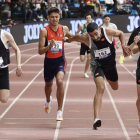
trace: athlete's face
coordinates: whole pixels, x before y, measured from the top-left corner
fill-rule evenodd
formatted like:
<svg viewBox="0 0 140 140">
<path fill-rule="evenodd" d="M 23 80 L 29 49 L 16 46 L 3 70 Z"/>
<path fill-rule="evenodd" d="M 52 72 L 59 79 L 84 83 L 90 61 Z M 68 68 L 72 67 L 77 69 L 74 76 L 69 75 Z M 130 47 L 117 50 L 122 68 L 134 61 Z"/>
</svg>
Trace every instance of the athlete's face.
<svg viewBox="0 0 140 140">
<path fill-rule="evenodd" d="M 86 16 L 87 23 L 91 23 L 92 21 L 91 15 L 87 15 L 89 16 Z"/>
<path fill-rule="evenodd" d="M 110 17 L 106 17 L 103 19 L 104 23 L 108 24 L 109 22 L 110 24 Z"/>
<path fill-rule="evenodd" d="M 51 25 L 56 26 L 54 25 L 58 25 L 59 19 L 59 14 L 55 12 L 54 12 L 52 13 L 48 16 L 48 20 L 49 19 Z"/>
<path fill-rule="evenodd" d="M 101 31 L 99 27 L 98 29 L 97 29 L 92 32 L 88 32 L 88 33 L 92 39 L 96 41 L 100 41 L 101 35 Z"/>
</svg>

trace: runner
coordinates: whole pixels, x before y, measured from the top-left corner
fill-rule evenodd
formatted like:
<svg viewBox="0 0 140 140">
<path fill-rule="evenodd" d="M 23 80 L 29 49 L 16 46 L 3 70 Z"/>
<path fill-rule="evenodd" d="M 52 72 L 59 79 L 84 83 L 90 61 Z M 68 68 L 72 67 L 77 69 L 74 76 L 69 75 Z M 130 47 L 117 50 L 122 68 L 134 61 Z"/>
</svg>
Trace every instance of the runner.
<svg viewBox="0 0 140 140">
<path fill-rule="evenodd" d="M 94 99 L 94 103 L 93 108 L 94 106 L 94 122 L 93 127 L 96 131 L 97 127 L 100 127 L 101 125 L 101 121 L 99 118 L 99 114 L 102 102 L 102 97 L 105 89 L 104 76 L 105 76 L 108 82 L 113 90 L 117 90 L 118 88 L 118 73 L 117 73 L 115 57 L 116 55 L 112 37 L 119 37 L 120 40 L 122 45 L 122 48 L 124 56 L 126 56 L 130 55 L 131 51 L 130 49 L 126 47 L 125 38 L 124 33 L 123 32 L 119 30 L 115 30 L 110 28 L 99 28 L 97 24 L 93 22 L 94 23 L 89 23 L 87 27 L 87 33 L 85 33 L 81 35 L 76 35 L 72 37 L 67 39 L 65 37 L 63 40 L 70 43 L 70 42 L 75 41 L 81 42 L 86 44 L 91 50 L 91 59 L 90 64 L 91 70 L 96 86 L 96 93 Z"/>
<path fill-rule="evenodd" d="M 44 67 L 44 71 L 45 89 L 46 98 L 45 109 L 47 113 L 49 113 L 51 108 L 51 103 L 52 97 L 51 95 L 53 82 L 54 76 L 56 77 L 57 93 L 57 95 L 58 107 L 56 120 L 58 121 L 62 121 L 63 120 L 62 113 L 62 109 L 64 93 L 63 82 L 64 77 L 66 70 L 66 65 L 67 65 L 64 53 L 64 47 L 63 40 L 64 36 L 71 37 L 72 35 L 69 31 L 68 27 L 67 26 L 63 26 L 58 24 L 59 20 L 59 9 L 55 7 L 53 7 L 49 9 L 48 12 L 49 25 L 42 29 L 40 33 L 39 44 L 39 54 L 41 55 L 45 53 Z"/>
<path fill-rule="evenodd" d="M 82 63 L 86 58 L 85 53 L 87 53 L 87 61 L 85 67 L 84 76 L 85 78 L 89 78 L 88 74 L 87 76 L 87 71 L 89 67 L 90 61 L 90 52 L 89 47 L 82 43 L 81 44 L 80 55 L 80 59 Z M 81 31 L 82 34 L 87 31 L 87 25 L 92 22 L 93 16 L 94 15 L 90 12 L 89 12 L 85 14 L 85 18 L 87 22 L 79 27 L 78 31 L 75 33 L 77 34 Z"/>
<path fill-rule="evenodd" d="M 16 74 L 19 78 L 23 73 L 22 74 L 21 63 L 21 56 L 20 51 L 14 40 L 13 36 L 8 32 L 1 29 L 0 30 L 0 100 L 2 103 L 6 103 L 7 102 L 10 95 L 9 86 L 9 73 L 8 64 L 10 64 L 10 59 L 9 55 L 10 55 L 8 44 L 8 42 L 15 51 L 16 55 L 17 70 L 16 68 Z"/>
</svg>

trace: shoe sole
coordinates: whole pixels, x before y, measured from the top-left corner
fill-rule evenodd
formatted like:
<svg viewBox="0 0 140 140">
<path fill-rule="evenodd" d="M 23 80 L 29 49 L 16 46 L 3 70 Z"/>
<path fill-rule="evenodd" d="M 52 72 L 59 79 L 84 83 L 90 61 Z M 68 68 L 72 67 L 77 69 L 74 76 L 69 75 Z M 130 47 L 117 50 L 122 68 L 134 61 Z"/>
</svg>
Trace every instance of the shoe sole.
<svg viewBox="0 0 140 140">
<path fill-rule="evenodd" d="M 56 119 L 56 121 L 63 121 L 63 119 Z"/>
<path fill-rule="evenodd" d="M 98 126 L 99 128 L 101 125 L 101 120 L 98 120 L 97 122 L 93 124 L 93 128 L 96 130 Z"/>
<path fill-rule="evenodd" d="M 63 121 L 63 118 L 57 118 L 56 121 Z"/>
</svg>

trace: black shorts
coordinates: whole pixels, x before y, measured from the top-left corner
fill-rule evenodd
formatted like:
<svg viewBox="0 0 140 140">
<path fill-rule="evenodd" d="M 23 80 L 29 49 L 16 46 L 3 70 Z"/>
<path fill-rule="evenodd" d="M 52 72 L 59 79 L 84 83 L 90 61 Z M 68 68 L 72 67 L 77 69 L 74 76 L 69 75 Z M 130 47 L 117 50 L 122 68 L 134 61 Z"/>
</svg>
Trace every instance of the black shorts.
<svg viewBox="0 0 140 140">
<path fill-rule="evenodd" d="M 82 43 L 81 42 L 80 55 L 85 55 L 86 50 L 87 52 L 87 54 L 91 52 L 90 51 L 89 47 Z"/>
<path fill-rule="evenodd" d="M 54 75 L 56 78 L 57 73 L 60 71 L 64 72 L 65 75 L 67 63 L 66 61 L 62 61 L 60 62 L 55 66 L 54 65 L 51 69 L 49 66 L 45 65 L 44 68 L 44 78 L 45 82 L 50 82 L 54 79 Z"/>
<path fill-rule="evenodd" d="M 1 68 L 0 71 L 0 90 L 5 89 L 9 90 L 9 71 L 8 67 L 4 68 Z"/>
<path fill-rule="evenodd" d="M 94 75 L 92 76 L 95 78 L 96 78 L 100 76 L 102 76 L 104 79 L 104 75 L 108 81 L 109 80 L 113 82 L 116 82 L 118 79 L 118 75 L 116 67 L 108 68 L 103 68 L 99 66 L 96 68 Z"/>
<path fill-rule="evenodd" d="M 136 74 L 136 83 L 140 85 L 140 68 L 137 67 Z"/>
</svg>

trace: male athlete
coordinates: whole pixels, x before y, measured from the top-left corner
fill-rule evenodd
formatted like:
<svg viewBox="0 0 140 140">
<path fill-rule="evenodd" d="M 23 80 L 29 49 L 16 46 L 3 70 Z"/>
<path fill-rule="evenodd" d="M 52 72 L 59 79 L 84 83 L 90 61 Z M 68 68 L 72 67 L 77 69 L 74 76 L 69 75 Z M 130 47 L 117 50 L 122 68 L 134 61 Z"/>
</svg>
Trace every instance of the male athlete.
<svg viewBox="0 0 140 140">
<path fill-rule="evenodd" d="M 104 80 L 104 75 L 113 90 L 117 90 L 118 88 L 118 75 L 116 67 L 115 54 L 115 50 L 113 42 L 113 36 L 115 37 L 119 37 L 119 38 L 121 42 L 124 55 L 125 56 L 126 56 L 130 55 L 131 51 L 131 50 L 126 47 L 125 38 L 124 34 L 122 31 L 109 28 L 99 28 L 97 24 L 93 22 L 94 23 L 89 23 L 87 27 L 87 33 L 85 33 L 81 35 L 76 35 L 72 37 L 67 39 L 66 38 L 62 39 L 67 42 L 77 41 L 80 42 L 84 43 L 91 48 L 91 60 L 90 62 L 91 70 L 96 86 L 96 93 L 94 99 L 94 122 L 93 127 L 96 131 L 97 127 L 100 127 L 101 125 L 101 121 L 99 118 L 99 114 L 102 102 L 102 96 L 104 92 L 105 87 Z"/>
<path fill-rule="evenodd" d="M 10 62 L 9 53 L 10 55 L 9 51 L 8 42 L 15 51 L 16 55 L 17 68 L 16 71 L 16 74 L 19 78 L 22 74 L 21 63 L 21 58 L 20 51 L 14 40 L 13 36 L 8 32 L 1 29 L 0 30 L 0 100 L 2 103 L 6 103 L 7 102 L 10 95 L 9 86 L 9 72 L 8 65 Z"/>
<path fill-rule="evenodd" d="M 69 31 L 68 27 L 67 26 L 63 26 L 58 24 L 59 20 L 59 9 L 55 7 L 53 7 L 49 9 L 48 12 L 49 25 L 42 29 L 40 33 L 39 44 L 38 53 L 41 55 L 45 53 L 44 68 L 44 72 L 45 88 L 46 100 L 45 109 L 47 113 L 49 113 L 51 108 L 51 102 L 52 98 L 51 95 L 53 82 L 54 76 L 56 77 L 57 93 L 57 95 L 58 107 L 56 120 L 58 121 L 62 121 L 63 120 L 62 113 L 62 109 L 64 93 L 63 82 L 64 77 L 66 70 L 66 65 L 67 65 L 64 53 L 64 45 L 63 40 L 64 36 L 71 37 L 72 35 Z"/>
<path fill-rule="evenodd" d="M 90 61 L 90 51 L 88 46 L 87 46 L 83 43 L 81 43 L 80 55 L 80 59 L 82 63 L 86 58 L 85 54 L 87 51 L 87 61 L 85 67 L 84 76 L 85 78 L 89 78 L 88 74 L 87 76 L 87 71 L 89 67 Z M 87 31 L 87 25 L 92 22 L 93 16 L 94 15 L 90 12 L 89 12 L 85 14 L 85 18 L 87 22 L 79 27 L 78 31 L 75 33 L 77 34 L 81 31 L 82 34 Z"/>
</svg>

